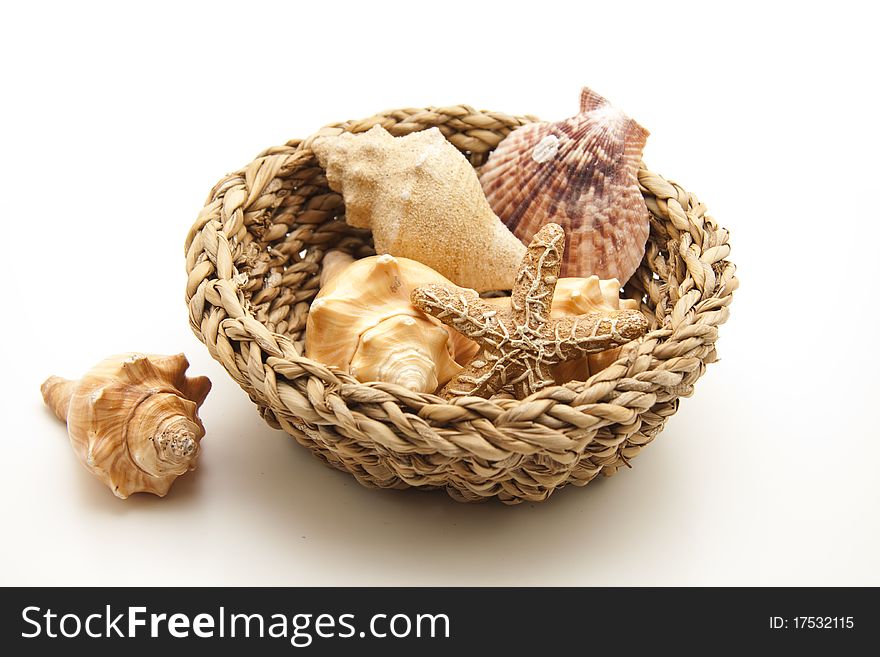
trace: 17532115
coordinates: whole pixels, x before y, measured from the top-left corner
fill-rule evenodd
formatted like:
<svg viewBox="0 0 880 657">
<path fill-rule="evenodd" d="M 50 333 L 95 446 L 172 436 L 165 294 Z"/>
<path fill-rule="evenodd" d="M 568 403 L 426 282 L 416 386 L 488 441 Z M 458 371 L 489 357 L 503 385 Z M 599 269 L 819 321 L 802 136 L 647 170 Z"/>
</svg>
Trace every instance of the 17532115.
<svg viewBox="0 0 880 657">
<path fill-rule="evenodd" d="M 780 616 L 771 616 L 769 620 L 770 629 L 853 629 L 855 625 L 853 616 L 796 616 L 788 618 Z"/>
</svg>

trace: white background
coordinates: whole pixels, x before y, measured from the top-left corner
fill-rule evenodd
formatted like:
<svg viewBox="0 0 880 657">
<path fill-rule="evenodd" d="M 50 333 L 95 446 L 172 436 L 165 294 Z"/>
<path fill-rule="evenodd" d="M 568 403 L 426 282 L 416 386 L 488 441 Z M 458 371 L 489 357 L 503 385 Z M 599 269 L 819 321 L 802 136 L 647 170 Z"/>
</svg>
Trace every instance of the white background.
<svg viewBox="0 0 880 657">
<path fill-rule="evenodd" d="M 877 308 L 878 130 L 876 22 L 853 3 L 744 3 L 717 8 L 714 4 L 542 2 L 525 5 L 477 3 L 237 3 L 124 5 L 7 3 L 0 31 L 0 212 L 2 216 L 2 399 L 0 584 L 487 585 L 880 584 Z M 544 505 L 458 505 L 441 493 L 366 490 L 347 475 L 328 469 L 283 433 L 265 426 L 246 396 L 189 331 L 184 303 L 183 240 L 213 183 L 269 146 L 309 135 L 325 122 L 364 117 L 384 108 L 461 103 L 558 120 L 574 113 L 582 83 L 602 93 L 652 132 L 644 157 L 650 167 L 696 193 L 728 229 L 741 282 L 718 346 L 720 356 L 656 441 L 635 460 L 633 469 L 583 489 L 568 487 Z M 143 495 L 119 501 L 75 460 L 62 426 L 42 407 L 38 386 L 49 373 L 77 377 L 106 355 L 125 350 L 188 354 L 192 373 L 209 375 L 215 386 L 201 413 L 208 431 L 199 470 L 180 479 L 165 500 Z"/>
</svg>

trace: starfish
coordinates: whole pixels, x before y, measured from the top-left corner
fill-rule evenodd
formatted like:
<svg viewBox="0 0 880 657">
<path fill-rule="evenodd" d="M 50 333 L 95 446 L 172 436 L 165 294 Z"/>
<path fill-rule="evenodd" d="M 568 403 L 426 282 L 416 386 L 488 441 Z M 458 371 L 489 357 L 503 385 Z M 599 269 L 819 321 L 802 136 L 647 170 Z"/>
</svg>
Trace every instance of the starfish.
<svg viewBox="0 0 880 657">
<path fill-rule="evenodd" d="M 507 385 L 512 385 L 517 398 L 522 399 L 544 388 L 556 385 L 549 367 L 555 364 L 619 346 L 643 335 L 647 328 L 647 321 L 640 311 L 630 310 L 551 318 L 550 309 L 561 265 L 565 239 L 561 225 L 549 223 L 536 234 L 528 248 L 515 280 L 509 310 L 501 310 L 480 299 L 476 291 L 442 284 L 432 284 L 416 288 L 411 295 L 412 304 L 480 344 L 481 350 L 471 362 L 442 389 L 443 397 L 474 395 L 488 397 Z"/>
</svg>

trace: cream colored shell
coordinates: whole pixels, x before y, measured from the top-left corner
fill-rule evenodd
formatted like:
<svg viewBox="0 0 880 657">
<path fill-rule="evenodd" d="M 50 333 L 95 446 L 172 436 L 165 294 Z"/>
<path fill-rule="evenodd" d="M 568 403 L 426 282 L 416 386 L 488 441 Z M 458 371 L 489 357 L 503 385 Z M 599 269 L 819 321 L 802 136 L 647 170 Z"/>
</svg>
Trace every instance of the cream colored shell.
<svg viewBox="0 0 880 657">
<path fill-rule="evenodd" d="M 378 125 L 363 134 L 344 133 L 338 136 L 317 138 L 311 147 L 326 172 L 329 185 L 344 196 L 347 222 L 353 226 L 371 229 L 377 253 L 413 259 L 432 268 L 458 285 L 479 290 L 510 289 L 520 262 L 525 254 L 525 247 L 501 222 L 491 210 L 473 168 L 462 154 L 435 128 L 396 138 Z"/>
<path fill-rule="evenodd" d="M 411 292 L 417 286 L 432 283 L 450 283 L 447 279 L 427 266 L 413 260 L 386 255 L 375 256 L 347 262 L 344 256 L 328 254 L 327 273 L 322 278 L 323 285 L 311 306 L 306 325 L 305 345 L 307 357 L 348 372 L 363 382 L 380 381 L 400 385 L 416 392 L 434 392 L 462 369 L 460 362 L 466 362 L 476 351 L 476 345 L 460 336 L 453 340 L 453 331 L 414 307 L 410 301 Z"/>
<path fill-rule="evenodd" d="M 195 468 L 205 430 L 197 412 L 212 386 L 206 377 L 187 377 L 185 373 L 189 364 L 183 354 L 170 356 L 129 353 L 110 357 L 99 363 L 77 382 L 52 376 L 40 387 L 44 400 L 58 418 L 66 422 L 71 444 L 80 461 L 118 496 L 123 499 L 136 492 L 147 492 L 164 497 L 177 477 Z"/>
</svg>

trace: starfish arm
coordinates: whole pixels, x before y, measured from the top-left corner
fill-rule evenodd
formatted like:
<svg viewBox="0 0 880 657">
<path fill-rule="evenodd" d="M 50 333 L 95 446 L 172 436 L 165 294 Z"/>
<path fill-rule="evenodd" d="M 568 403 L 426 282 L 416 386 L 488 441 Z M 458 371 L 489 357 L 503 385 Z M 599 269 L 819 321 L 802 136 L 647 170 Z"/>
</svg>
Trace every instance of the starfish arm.
<svg viewBox="0 0 880 657">
<path fill-rule="evenodd" d="M 506 332 L 501 323 L 498 309 L 480 299 L 475 291 L 465 288 L 455 288 L 440 284 L 431 284 L 415 288 L 410 296 L 413 305 L 485 347 L 493 349 L 505 340 Z"/>
<path fill-rule="evenodd" d="M 565 242 L 563 229 L 557 224 L 550 223 L 544 226 L 531 241 L 518 273 L 512 292 L 511 301 L 512 315 L 516 324 L 537 331 L 549 321 L 552 300 L 561 265 Z"/>
<path fill-rule="evenodd" d="M 549 326 L 545 327 L 545 338 L 549 343 L 547 349 L 555 354 L 555 362 L 571 360 L 585 354 L 603 351 L 619 346 L 644 335 L 647 329 L 647 320 L 641 312 L 634 310 L 624 310 L 607 313 L 593 313 L 556 319 Z"/>
<path fill-rule="evenodd" d="M 512 382 L 515 396 L 519 399 L 523 399 L 534 393 L 547 387 L 557 385 L 548 365 L 540 360 L 534 359 L 526 359 L 525 363 L 526 367 L 523 373 Z"/>
<path fill-rule="evenodd" d="M 481 352 L 465 368 L 445 385 L 440 394 L 446 398 L 474 395 L 488 398 L 503 386 L 506 372 L 497 355 L 490 352 Z"/>
</svg>

